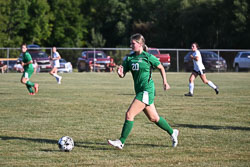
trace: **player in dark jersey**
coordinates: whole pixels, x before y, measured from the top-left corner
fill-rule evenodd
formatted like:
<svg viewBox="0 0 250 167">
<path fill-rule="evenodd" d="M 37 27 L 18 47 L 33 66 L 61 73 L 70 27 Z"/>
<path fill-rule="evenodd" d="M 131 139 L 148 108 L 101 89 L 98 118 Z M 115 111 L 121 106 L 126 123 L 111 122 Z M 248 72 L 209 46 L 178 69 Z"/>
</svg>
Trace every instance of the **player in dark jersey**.
<svg viewBox="0 0 250 167">
<path fill-rule="evenodd" d="M 30 95 L 35 95 L 35 93 L 38 93 L 38 89 L 39 85 L 37 83 L 33 83 L 29 81 L 29 80 L 32 75 L 34 71 L 32 63 L 32 59 L 31 55 L 27 52 L 27 48 L 26 44 L 24 44 L 21 46 L 22 52 L 22 58 L 21 65 L 22 65 L 24 70 L 23 74 L 21 78 L 21 83 L 25 84 L 28 90 Z M 33 89 L 34 87 L 35 91 L 34 93 Z"/>
<path fill-rule="evenodd" d="M 179 132 L 177 129 L 172 129 L 165 119 L 159 116 L 157 112 L 154 104 L 155 90 L 154 83 L 151 77 L 152 73 L 152 68 L 159 68 L 163 81 L 163 89 L 165 90 L 170 89 L 170 86 L 168 85 L 164 68 L 156 57 L 143 50 L 145 47 L 145 41 L 144 37 L 140 34 L 135 34 L 131 36 L 130 42 L 133 52 L 124 59 L 122 65 L 118 67 L 118 74 L 121 78 L 125 77 L 127 72 L 131 71 L 133 77 L 134 83 L 134 87 L 136 95 L 126 114 L 126 118 L 125 121 L 120 138 L 116 140 L 108 140 L 109 144 L 120 149 L 122 149 L 127 138 L 133 127 L 134 119 L 136 115 L 143 111 L 150 121 L 154 122 L 157 125 L 164 130 L 172 137 L 173 147 L 176 147 L 178 143 L 177 139 Z"/>
</svg>

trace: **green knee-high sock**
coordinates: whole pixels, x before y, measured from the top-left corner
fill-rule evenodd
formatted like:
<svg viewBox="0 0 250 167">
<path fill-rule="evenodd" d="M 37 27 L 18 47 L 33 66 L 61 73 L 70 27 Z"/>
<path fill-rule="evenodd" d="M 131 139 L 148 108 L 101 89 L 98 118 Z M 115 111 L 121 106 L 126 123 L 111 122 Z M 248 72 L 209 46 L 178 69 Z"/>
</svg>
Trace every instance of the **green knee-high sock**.
<svg viewBox="0 0 250 167">
<path fill-rule="evenodd" d="M 35 84 L 29 81 L 28 82 L 27 80 L 26 85 L 33 87 L 34 87 Z"/>
<path fill-rule="evenodd" d="M 122 131 L 121 135 L 120 140 L 124 145 L 125 141 L 130 133 L 133 127 L 133 125 L 134 121 L 125 120 Z"/>
<path fill-rule="evenodd" d="M 168 134 L 171 135 L 173 134 L 173 130 L 166 120 L 164 118 L 160 117 L 159 121 L 155 124 L 164 130 L 167 131 Z"/>
<path fill-rule="evenodd" d="M 26 84 L 27 90 L 28 88 L 29 93 L 34 93 L 32 87 Z"/>
</svg>

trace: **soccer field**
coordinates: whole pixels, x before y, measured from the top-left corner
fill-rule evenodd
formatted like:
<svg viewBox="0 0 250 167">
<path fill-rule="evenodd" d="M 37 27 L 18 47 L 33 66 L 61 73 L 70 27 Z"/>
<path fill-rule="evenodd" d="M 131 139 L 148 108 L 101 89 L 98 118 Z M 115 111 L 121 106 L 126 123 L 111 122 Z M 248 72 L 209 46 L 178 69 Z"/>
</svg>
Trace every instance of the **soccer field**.
<svg viewBox="0 0 250 167">
<path fill-rule="evenodd" d="M 165 167 L 169 166 L 180 167 L 245 167 L 250 166 L 250 73 L 207 73 L 207 78 L 219 86 L 221 94 L 217 95 L 209 86 L 203 84 L 198 77 L 195 82 L 194 97 L 185 97 L 184 93 L 188 93 L 188 80 L 190 73 L 167 73 L 167 79 L 172 89 L 164 92 L 162 88 L 162 80 L 159 72 L 154 72 L 153 77 L 156 88 L 156 97 L 155 102 L 159 115 L 165 118 L 172 127 L 180 130 L 179 145 L 175 148 L 171 147 L 172 143 L 168 134 L 149 121 L 142 111 L 135 119 L 134 127 L 122 150 L 117 150 L 107 144 L 107 139 L 119 139 L 124 120 L 126 111 L 134 97 L 133 83 L 131 74 L 127 74 L 123 80 L 114 73 L 79 73 L 63 74 L 62 84 L 58 85 L 55 79 L 47 73 L 34 74 L 30 81 L 39 83 L 39 93 L 34 96 L 30 96 L 25 86 L 20 83 L 21 73 L 9 73 L 0 75 L 0 166 L 61 166 L 96 166 L 139 167 L 146 166 Z M 56 141 L 63 136 L 71 136 L 75 142 L 75 146 L 72 152 L 60 152 Z"/>
</svg>

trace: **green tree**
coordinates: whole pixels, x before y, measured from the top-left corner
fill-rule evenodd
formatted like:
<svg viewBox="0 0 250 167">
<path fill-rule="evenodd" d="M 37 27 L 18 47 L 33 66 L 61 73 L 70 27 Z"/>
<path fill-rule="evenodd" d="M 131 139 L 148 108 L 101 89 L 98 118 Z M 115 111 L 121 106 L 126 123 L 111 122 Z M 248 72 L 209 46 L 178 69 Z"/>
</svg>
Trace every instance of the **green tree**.
<svg viewBox="0 0 250 167">
<path fill-rule="evenodd" d="M 26 0 L 21 0 L 17 1 L 13 0 L 8 0 L 4 1 L 0 1 L 0 36 L 1 40 L 0 41 L 0 45 L 4 47 L 15 47 L 20 46 L 21 43 L 23 43 L 23 33 L 21 32 L 25 32 L 29 18 L 28 11 L 28 6 L 29 2 Z"/>
<path fill-rule="evenodd" d="M 86 25 L 87 25 L 87 20 L 84 20 L 84 18 L 82 14 L 80 9 L 81 3 L 80 1 L 62 0 L 50 0 L 49 3 L 51 7 L 54 18 L 51 22 L 53 26 L 52 33 L 47 43 L 47 45 L 54 45 L 62 47 L 82 47 L 85 43 L 84 39 L 87 33 L 88 33 Z"/>
<path fill-rule="evenodd" d="M 93 27 L 91 30 L 91 35 L 92 39 L 91 42 L 87 42 L 87 47 L 92 47 L 90 48 L 99 47 L 104 47 L 106 42 L 106 41 L 100 33 L 96 33 Z"/>
<path fill-rule="evenodd" d="M 48 1 L 40 0 L 29 0 L 28 6 L 29 6 L 28 10 L 29 18 L 29 22 L 27 23 L 26 30 L 25 28 L 23 32 L 23 37 L 25 41 L 28 41 L 32 43 L 36 43 L 42 45 L 47 41 L 50 36 L 52 28 L 52 25 L 48 23 L 51 20 L 50 7 L 47 2 Z"/>
<path fill-rule="evenodd" d="M 183 47 L 189 47 L 190 46 L 192 42 L 197 42 L 199 43 L 201 47 L 211 48 L 215 48 L 217 47 L 219 42 L 218 39 L 221 32 L 221 19 L 220 21 L 221 15 L 219 12 L 220 8 L 222 5 L 220 1 L 214 1 L 210 2 L 202 1 L 198 4 L 197 1 L 190 1 L 190 4 L 186 1 L 185 5 L 187 6 L 185 8 L 183 4 L 183 9 L 179 17 L 178 25 L 181 31 L 181 36 L 182 41 L 180 41 Z"/>
<path fill-rule="evenodd" d="M 233 5 L 232 8 L 233 15 L 230 23 L 231 25 L 231 31 L 230 35 L 231 39 L 227 39 L 233 42 L 229 44 L 231 47 L 236 44 L 238 46 L 233 46 L 236 48 L 249 48 L 249 43 L 250 31 L 248 26 L 250 22 L 250 19 L 249 14 L 250 10 L 249 1 L 245 0 L 234 0 L 232 4 Z"/>
<path fill-rule="evenodd" d="M 123 0 L 104 0 L 100 1 L 96 0 L 90 1 L 92 2 L 88 1 L 89 6 L 89 10 L 85 10 L 85 12 L 89 12 L 90 18 L 90 20 L 89 29 L 94 28 L 97 33 L 101 33 L 104 39 L 107 41 L 105 46 L 108 47 L 114 47 L 120 45 L 127 45 L 128 40 L 125 40 L 127 35 L 129 31 L 131 16 L 130 14 L 131 10 L 129 7 L 129 1 Z M 89 36 L 90 41 L 91 40 L 91 36 Z"/>
</svg>

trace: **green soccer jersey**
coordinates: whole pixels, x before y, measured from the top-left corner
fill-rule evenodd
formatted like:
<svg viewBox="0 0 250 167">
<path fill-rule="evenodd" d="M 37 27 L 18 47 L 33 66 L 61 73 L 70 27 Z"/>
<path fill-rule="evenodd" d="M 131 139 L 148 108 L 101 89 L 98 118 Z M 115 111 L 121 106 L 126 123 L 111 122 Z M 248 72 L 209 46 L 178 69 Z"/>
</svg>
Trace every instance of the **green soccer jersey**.
<svg viewBox="0 0 250 167">
<path fill-rule="evenodd" d="M 24 54 L 23 52 L 22 60 L 25 64 L 26 63 L 32 60 L 32 59 L 31 55 L 27 52 L 25 52 Z M 31 64 L 26 65 L 24 67 L 24 71 L 33 71 L 33 65 Z"/>
<path fill-rule="evenodd" d="M 155 68 L 160 64 L 160 61 L 154 56 L 144 51 L 139 55 L 137 55 L 134 53 L 131 54 L 126 57 L 123 62 L 124 73 L 131 71 L 133 77 L 134 83 L 134 87 L 136 94 L 140 92 L 146 91 L 151 92 L 155 90 L 153 90 L 154 86 L 154 83 L 151 77 L 152 71 L 152 67 Z"/>
</svg>

